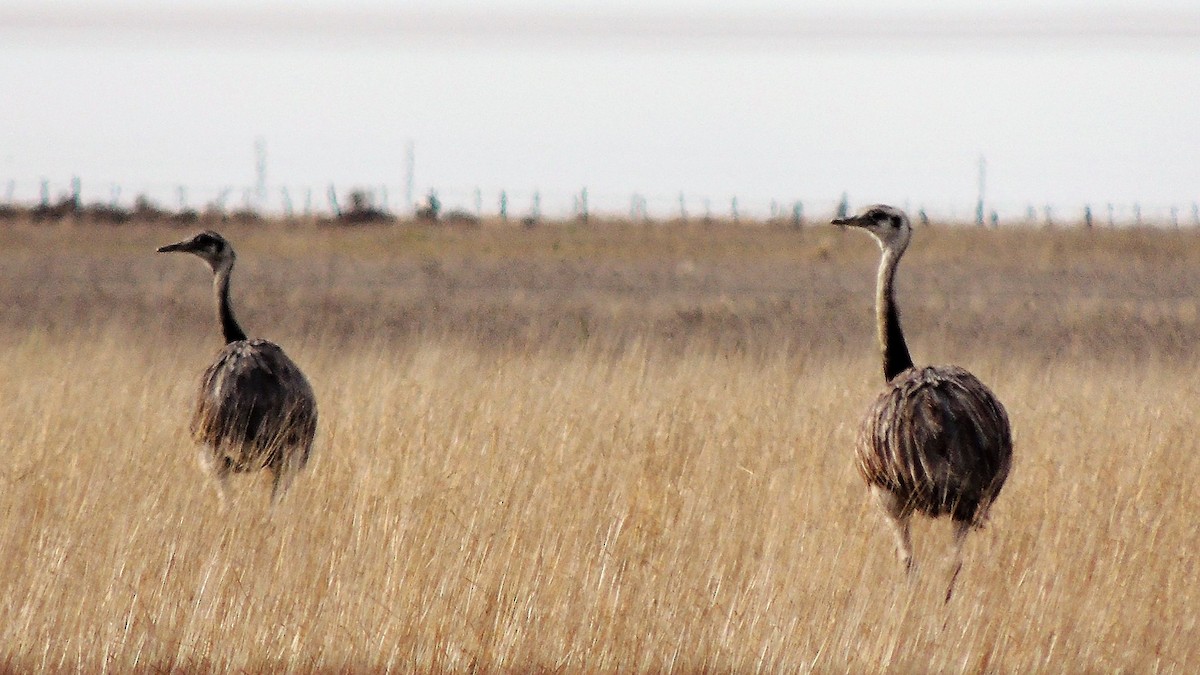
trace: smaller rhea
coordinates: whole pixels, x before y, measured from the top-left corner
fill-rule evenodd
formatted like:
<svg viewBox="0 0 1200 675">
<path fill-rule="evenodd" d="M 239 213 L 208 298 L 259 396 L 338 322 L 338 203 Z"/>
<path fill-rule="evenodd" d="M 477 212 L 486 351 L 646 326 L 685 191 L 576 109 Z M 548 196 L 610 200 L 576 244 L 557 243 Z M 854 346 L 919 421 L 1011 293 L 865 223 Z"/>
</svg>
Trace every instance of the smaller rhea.
<svg viewBox="0 0 1200 675">
<path fill-rule="evenodd" d="M 229 298 L 230 277 L 236 258 L 233 248 L 219 233 L 204 230 L 189 239 L 157 248 L 158 253 L 181 252 L 194 254 L 206 262 L 213 271 L 217 312 L 225 343 L 214 361 L 203 373 L 190 426 L 192 437 L 201 446 L 200 461 L 203 468 L 215 478 L 222 510 L 227 503 L 227 481 L 230 472 L 246 472 L 268 469 L 273 475 L 271 503 L 276 504 L 309 458 L 317 425 L 317 407 L 313 390 L 302 372 L 277 344 L 261 339 L 249 339 L 236 320 Z"/>
<path fill-rule="evenodd" d="M 914 367 L 900 324 L 894 286 L 897 266 L 911 239 L 912 229 L 905 212 L 883 204 L 867 207 L 853 217 L 834 219 L 833 224 L 860 228 L 871 234 L 881 246 L 882 258 L 877 280 L 876 319 L 886 385 L 864 416 L 856 443 L 856 465 L 889 521 L 896 537 L 897 553 L 907 573 L 911 571 L 913 557 L 909 525 L 913 512 L 936 518 L 948 514 L 953 522 L 955 553 L 954 569 L 944 600 L 949 601 L 962 566 L 963 544 L 969 529 L 982 526 L 1009 473 L 1012 459 L 1011 430 L 1005 409 L 992 391 L 971 373 L 957 366 Z"/>
</svg>

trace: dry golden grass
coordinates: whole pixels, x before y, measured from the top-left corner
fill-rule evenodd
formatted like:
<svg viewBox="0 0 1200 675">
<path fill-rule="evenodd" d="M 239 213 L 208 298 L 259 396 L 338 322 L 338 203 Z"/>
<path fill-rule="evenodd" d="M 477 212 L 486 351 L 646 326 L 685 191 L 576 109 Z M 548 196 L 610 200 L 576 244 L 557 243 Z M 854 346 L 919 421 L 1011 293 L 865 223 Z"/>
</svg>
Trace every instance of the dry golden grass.
<svg viewBox="0 0 1200 675">
<path fill-rule="evenodd" d="M 949 564 L 949 523 L 920 521 L 914 534 L 920 575 L 905 584 L 888 536 L 851 465 L 852 432 L 880 382 L 869 311 L 877 252 L 870 239 L 829 228 L 795 231 L 748 228 L 548 227 L 536 230 L 230 229 L 240 255 L 233 294 L 247 332 L 281 342 L 311 378 L 322 408 L 315 459 L 274 514 L 268 513 L 266 476 L 237 478 L 229 516 L 221 516 L 185 431 L 196 379 L 219 345 L 203 264 L 151 252 L 183 233 L 163 228 L 16 227 L 0 230 L 0 439 L 0 668 L 8 670 L 132 670 L 773 671 L 1194 671 L 1200 664 L 1197 444 L 1200 239 L 1179 232 L 988 232 L 934 228 L 918 232 L 899 282 L 910 344 L 918 361 L 960 363 L 989 383 L 1008 407 L 1016 439 L 1015 468 L 986 529 L 968 538 L 966 565 L 951 605 L 940 604 Z"/>
</svg>

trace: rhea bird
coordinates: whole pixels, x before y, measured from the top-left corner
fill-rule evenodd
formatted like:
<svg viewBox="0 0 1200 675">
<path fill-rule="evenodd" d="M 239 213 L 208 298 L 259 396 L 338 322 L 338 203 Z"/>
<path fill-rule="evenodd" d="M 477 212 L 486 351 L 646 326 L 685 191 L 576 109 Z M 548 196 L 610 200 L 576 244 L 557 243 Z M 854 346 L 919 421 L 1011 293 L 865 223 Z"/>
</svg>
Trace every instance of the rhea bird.
<svg viewBox="0 0 1200 675">
<path fill-rule="evenodd" d="M 876 290 L 876 321 L 885 385 L 864 416 L 858 434 L 855 451 L 857 468 L 885 515 L 894 534 L 898 558 L 909 575 L 914 567 L 909 522 L 915 512 L 932 518 L 949 515 L 953 525 L 954 563 L 944 601 L 949 602 L 962 565 L 964 541 L 971 528 L 981 528 L 1010 471 L 1012 459 L 1011 429 L 1005 409 L 993 392 L 973 374 L 955 365 L 915 367 L 902 331 L 895 290 L 896 268 L 911 239 L 912 229 L 905 212 L 883 204 L 864 208 L 855 216 L 832 220 L 833 224 L 863 229 L 876 239 L 882 251 Z"/>
<path fill-rule="evenodd" d="M 190 425 L 191 438 L 200 445 L 199 457 L 202 468 L 215 479 L 221 509 L 228 503 L 228 475 L 266 469 L 272 474 L 271 505 L 277 504 L 297 474 L 308 462 L 314 440 L 318 419 L 315 395 L 305 375 L 277 344 L 263 339 L 249 339 L 236 319 L 230 301 L 230 279 L 236 256 L 233 248 L 225 238 L 213 231 L 203 231 L 188 239 L 158 248 L 158 253 L 177 252 L 191 253 L 204 260 L 212 270 L 217 314 L 225 344 L 209 367 L 203 372 Z"/>
</svg>

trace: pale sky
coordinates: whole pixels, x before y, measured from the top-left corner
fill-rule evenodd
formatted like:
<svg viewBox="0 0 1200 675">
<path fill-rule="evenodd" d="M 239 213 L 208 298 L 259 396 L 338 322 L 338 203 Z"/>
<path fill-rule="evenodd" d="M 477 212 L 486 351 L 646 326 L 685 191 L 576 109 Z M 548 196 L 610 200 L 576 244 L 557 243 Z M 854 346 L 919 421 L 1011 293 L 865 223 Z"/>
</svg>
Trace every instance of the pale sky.
<svg viewBox="0 0 1200 675">
<path fill-rule="evenodd" d="M 651 213 L 673 214 L 683 192 L 690 212 L 725 210 L 735 194 L 744 212 L 765 214 L 771 201 L 803 200 L 810 210 L 828 209 L 845 191 L 854 204 L 884 202 L 962 217 L 974 211 L 980 156 L 987 158 L 986 199 L 1007 218 L 1050 203 L 1060 213 L 1113 202 L 1124 210 L 1139 202 L 1147 215 L 1176 207 L 1189 218 L 1200 191 L 1200 12 L 1186 2 L 968 2 L 930 1 L 817 4 L 660 0 L 595 3 L 542 1 L 474 3 L 299 2 L 109 2 L 0 4 L 0 190 L 35 200 L 44 178 L 58 194 L 78 175 L 89 199 L 108 199 L 119 184 L 123 200 L 143 191 L 172 206 L 182 185 L 189 205 L 201 206 L 225 189 L 236 204 L 255 182 L 255 139 L 265 141 L 272 209 L 285 185 L 294 198 L 311 188 L 315 207 L 324 208 L 326 189 L 386 186 L 391 207 L 403 208 L 406 144 L 415 145 L 415 193 L 436 188 L 448 205 L 473 208 L 476 188 L 492 212 L 499 190 L 508 190 L 512 212 L 523 212 L 536 189 L 548 213 L 565 213 L 585 185 L 594 209 L 626 213 L 633 192 L 647 196 Z"/>
</svg>

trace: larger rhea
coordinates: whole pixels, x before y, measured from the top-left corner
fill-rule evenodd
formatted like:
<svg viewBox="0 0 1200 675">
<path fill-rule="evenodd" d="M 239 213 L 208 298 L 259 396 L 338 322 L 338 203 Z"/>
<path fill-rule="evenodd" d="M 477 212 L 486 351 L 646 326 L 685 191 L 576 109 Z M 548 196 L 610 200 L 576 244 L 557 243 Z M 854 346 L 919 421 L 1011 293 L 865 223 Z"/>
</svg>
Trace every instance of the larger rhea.
<svg viewBox="0 0 1200 675">
<path fill-rule="evenodd" d="M 1004 407 L 988 387 L 968 371 L 956 366 L 914 366 L 901 328 L 894 287 L 897 266 L 911 239 L 912 230 L 906 214 L 892 207 L 875 204 L 852 217 L 835 219 L 834 224 L 861 228 L 876 238 L 883 252 L 878 273 L 876 307 L 878 339 L 881 346 L 885 387 L 864 416 L 856 443 L 856 466 L 888 519 L 895 536 L 898 555 L 907 572 L 912 572 L 913 558 L 909 525 L 914 512 L 936 518 L 948 514 L 953 522 L 954 568 L 944 600 L 949 601 L 962 565 L 964 539 L 972 527 L 981 528 L 1009 473 L 1012 459 L 1011 429 Z"/>
<path fill-rule="evenodd" d="M 229 297 L 230 276 L 236 257 L 232 247 L 218 232 L 204 231 L 184 241 L 160 247 L 157 252 L 185 252 L 201 257 L 213 270 L 217 312 L 225 343 L 214 361 L 203 373 L 190 426 L 192 437 L 201 446 L 200 459 L 202 467 L 215 478 L 222 509 L 227 501 L 227 481 L 230 473 L 268 469 L 272 475 L 271 504 L 276 504 L 309 458 L 317 425 L 317 407 L 313 390 L 302 372 L 278 345 L 263 339 L 248 339 L 234 316 Z"/>
</svg>

